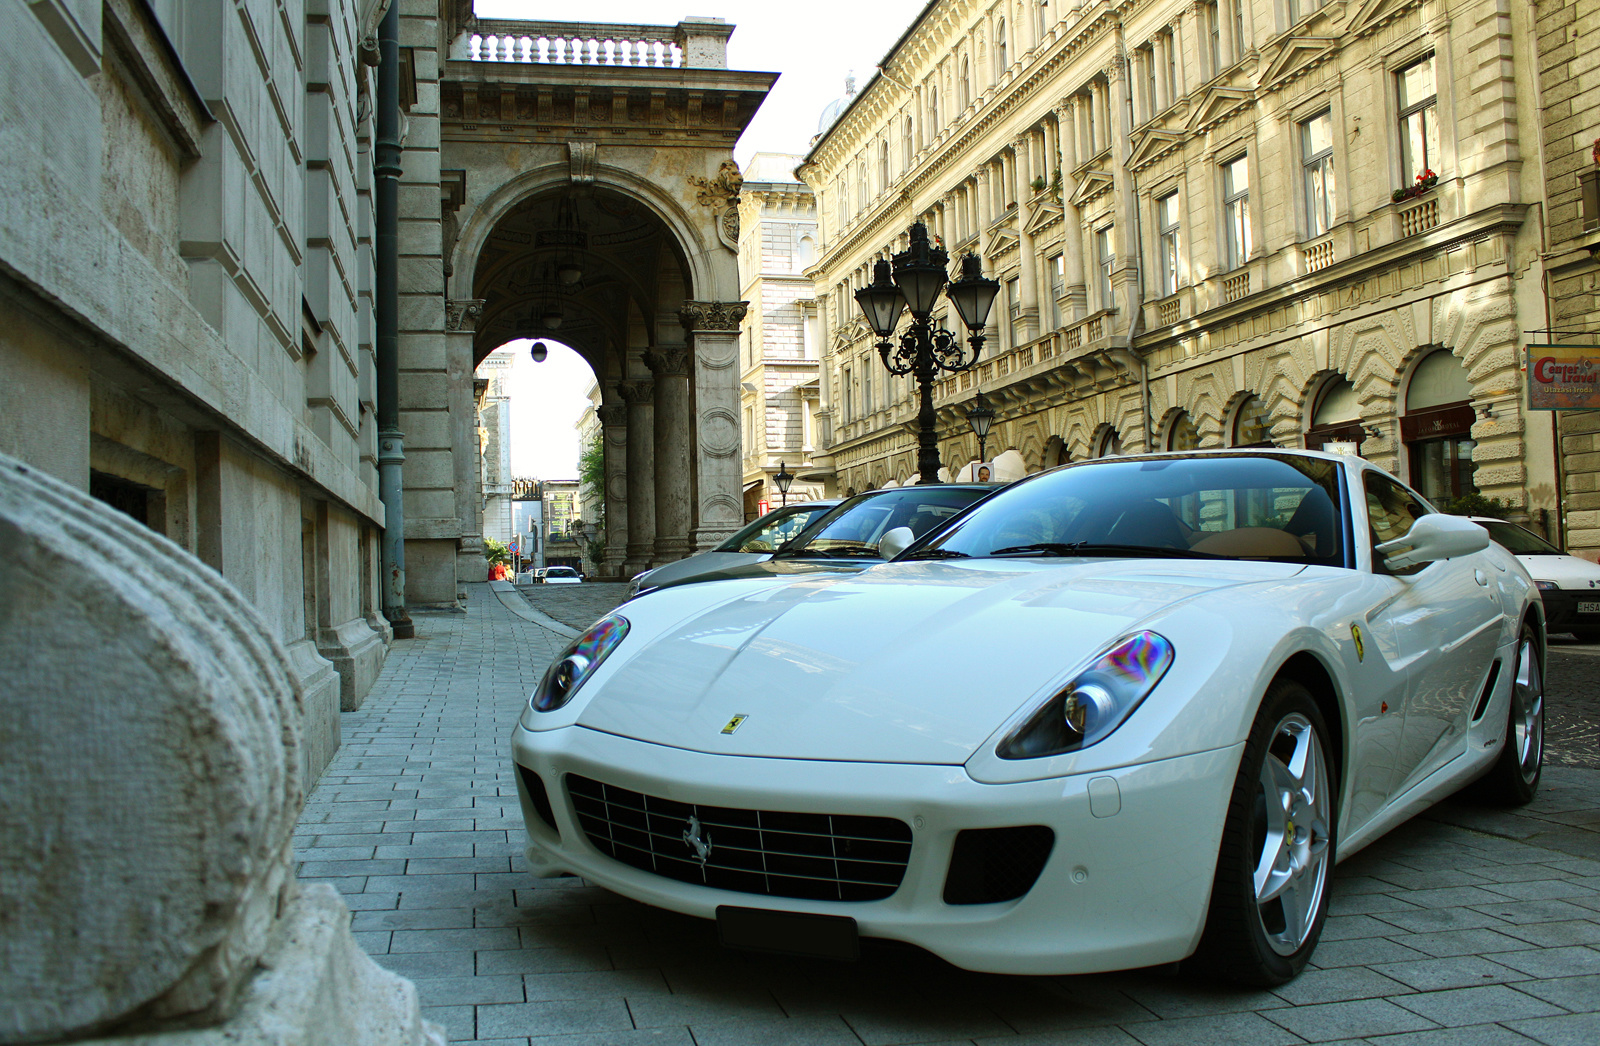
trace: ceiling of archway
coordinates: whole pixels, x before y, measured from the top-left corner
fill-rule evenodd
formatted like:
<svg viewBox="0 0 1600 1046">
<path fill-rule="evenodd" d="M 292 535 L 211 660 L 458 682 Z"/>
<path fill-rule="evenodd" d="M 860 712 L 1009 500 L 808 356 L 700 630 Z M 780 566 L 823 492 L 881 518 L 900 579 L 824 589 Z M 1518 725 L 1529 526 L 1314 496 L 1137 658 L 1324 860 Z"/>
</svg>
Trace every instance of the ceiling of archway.
<svg viewBox="0 0 1600 1046">
<path fill-rule="evenodd" d="M 487 240 L 475 267 L 473 296 L 486 302 L 476 328 L 476 357 L 480 360 L 499 345 L 517 338 L 553 337 L 583 353 L 603 376 L 608 351 L 629 345 L 629 323 L 646 324 L 665 308 L 674 313 L 684 292 L 686 270 L 671 232 L 645 205 L 620 195 L 599 190 L 571 190 L 530 199 L 502 219 Z M 580 275 L 575 283 L 562 282 L 562 269 L 576 269 Z M 548 326 L 546 315 L 560 315 L 559 327 Z"/>
</svg>

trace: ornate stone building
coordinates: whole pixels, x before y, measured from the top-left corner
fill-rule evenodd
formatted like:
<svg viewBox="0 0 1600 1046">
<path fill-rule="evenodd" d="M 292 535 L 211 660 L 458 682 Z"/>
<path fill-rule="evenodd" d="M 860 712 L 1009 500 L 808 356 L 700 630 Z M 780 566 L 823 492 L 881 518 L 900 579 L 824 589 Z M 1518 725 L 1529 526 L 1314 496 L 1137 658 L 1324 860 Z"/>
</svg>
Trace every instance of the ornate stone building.
<svg viewBox="0 0 1600 1046">
<path fill-rule="evenodd" d="M 734 27 L 719 19 L 687 19 L 675 25 L 605 25 L 476 19 L 466 1 L 400 0 L 401 44 L 410 80 L 401 196 L 401 428 L 405 430 L 406 594 L 413 604 L 455 604 L 458 579 L 481 579 L 478 467 L 470 381 L 475 364 L 508 340 L 550 333 L 588 360 L 603 391 L 599 412 L 607 448 L 605 575 L 624 576 L 716 544 L 740 524 L 738 341 L 744 310 L 737 273 L 739 173 L 730 153 L 776 76 L 727 69 L 725 44 Z"/>
<path fill-rule="evenodd" d="M 206 562 L 242 592 L 290 654 L 295 686 L 306 706 L 304 780 L 313 781 L 339 742 L 339 709 L 358 707 L 382 664 L 391 633 L 377 609 L 378 539 L 386 519 L 377 491 L 374 424 L 371 103 L 377 3 L 334 0 L 314 6 L 224 5 L 168 0 L 43 0 L 0 8 L 5 70 L 0 79 L 0 410 L 0 450 L 111 503 Z"/>
<path fill-rule="evenodd" d="M 1535 5 L 1539 40 L 1538 85 L 1543 117 L 1543 170 L 1546 198 L 1549 312 L 1548 334 L 1530 335 L 1531 340 L 1600 346 L 1600 174 L 1600 77 L 1583 66 L 1600 46 L 1600 5 L 1593 0 L 1543 0 Z M 1559 420 L 1564 490 L 1562 539 L 1569 552 L 1594 560 L 1600 557 L 1600 410 L 1560 412 Z"/>
<path fill-rule="evenodd" d="M 743 323 L 740 364 L 744 502 L 744 518 L 754 519 L 763 504 L 776 508 L 784 499 L 772 478 L 785 468 L 795 478 L 787 496 L 791 502 L 823 496 L 826 476 L 814 476 L 810 459 L 815 443 L 815 414 L 819 398 L 819 359 L 812 283 L 804 272 L 815 261 L 817 235 L 815 201 L 810 188 L 793 177 L 793 169 L 801 157 L 758 152 L 745 170 L 740 205 L 741 227 L 739 270 L 742 278 L 741 297 L 751 303 Z"/>
<path fill-rule="evenodd" d="M 981 388 L 998 409 L 989 456 L 1016 451 L 1029 470 L 1113 452 L 1273 443 L 1290 446 L 1350 445 L 1442 500 L 1475 492 L 1502 499 L 1537 526 L 1557 504 L 1551 419 L 1524 410 L 1518 331 L 1545 325 L 1540 291 L 1539 178 L 1524 159 L 1537 145 L 1534 98 L 1514 85 L 1515 66 L 1532 59 L 1535 37 L 1529 8 L 1485 0 L 1127 2 L 933 0 L 813 149 L 799 172 L 819 194 L 824 248 L 812 274 L 827 338 L 821 411 L 827 458 L 842 488 L 868 489 L 914 476 L 913 386 L 884 372 L 853 299 L 875 261 L 905 247 L 908 226 L 921 219 L 952 253 L 976 251 L 1001 285 L 981 365 L 938 383 L 942 461 L 953 470 L 977 454 L 963 411 Z"/>
</svg>

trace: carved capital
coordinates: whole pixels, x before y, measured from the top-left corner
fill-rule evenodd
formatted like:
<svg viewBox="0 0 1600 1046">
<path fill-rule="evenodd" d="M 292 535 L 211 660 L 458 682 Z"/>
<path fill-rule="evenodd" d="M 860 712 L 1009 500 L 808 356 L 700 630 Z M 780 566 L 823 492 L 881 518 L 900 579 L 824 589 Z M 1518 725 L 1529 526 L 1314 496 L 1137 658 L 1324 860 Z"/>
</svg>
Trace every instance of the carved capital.
<svg viewBox="0 0 1600 1046">
<path fill-rule="evenodd" d="M 477 322 L 481 317 L 485 303 L 484 299 L 452 299 L 446 301 L 446 331 L 474 332 Z"/>
<path fill-rule="evenodd" d="M 670 376 L 679 377 L 688 375 L 691 356 L 688 347 L 671 346 L 649 351 L 644 354 L 644 361 L 658 379 Z"/>
<path fill-rule="evenodd" d="M 650 405 L 653 401 L 654 382 L 649 379 L 638 378 L 620 382 L 616 387 L 618 393 L 629 406 Z"/>
<path fill-rule="evenodd" d="M 727 332 L 737 332 L 748 308 L 748 301 L 724 302 L 685 301 L 679 309 L 680 322 L 688 331 Z"/>
<path fill-rule="evenodd" d="M 626 405 L 618 403 L 608 403 L 597 408 L 596 413 L 605 427 L 618 427 L 626 425 Z"/>
</svg>

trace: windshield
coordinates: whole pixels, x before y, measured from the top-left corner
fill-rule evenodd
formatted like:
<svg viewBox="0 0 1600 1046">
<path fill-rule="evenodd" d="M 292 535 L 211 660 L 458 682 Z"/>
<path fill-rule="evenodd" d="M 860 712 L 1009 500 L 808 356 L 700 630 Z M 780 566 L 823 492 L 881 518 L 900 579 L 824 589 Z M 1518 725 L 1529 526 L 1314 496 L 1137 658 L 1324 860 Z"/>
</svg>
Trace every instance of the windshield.
<svg viewBox="0 0 1600 1046">
<path fill-rule="evenodd" d="M 1492 539 L 1513 554 L 1534 555 L 1563 555 L 1559 549 L 1544 539 L 1520 526 L 1505 522 L 1484 521 L 1486 520 L 1475 520 L 1487 529 Z"/>
<path fill-rule="evenodd" d="M 1343 525 L 1339 505 L 1338 464 L 1318 458 L 1242 454 L 1150 459 L 1105 459 L 1066 467 L 1008 487 L 926 545 L 909 551 L 904 558 L 1023 556 L 1130 556 L 1245 559 L 1345 566 Z"/>
<path fill-rule="evenodd" d="M 808 556 L 878 558 L 877 543 L 888 530 L 908 526 L 916 537 L 928 533 L 995 489 L 990 486 L 912 486 L 863 494 L 842 503 L 782 550 L 784 556 Z"/>
<path fill-rule="evenodd" d="M 808 504 L 774 511 L 762 516 L 736 533 L 716 548 L 716 551 L 753 553 L 772 552 L 804 530 L 807 526 L 829 510 L 830 505 Z"/>
<path fill-rule="evenodd" d="M 565 567 L 552 567 L 547 569 L 545 577 L 577 577 L 576 572 L 573 568 Z"/>
</svg>

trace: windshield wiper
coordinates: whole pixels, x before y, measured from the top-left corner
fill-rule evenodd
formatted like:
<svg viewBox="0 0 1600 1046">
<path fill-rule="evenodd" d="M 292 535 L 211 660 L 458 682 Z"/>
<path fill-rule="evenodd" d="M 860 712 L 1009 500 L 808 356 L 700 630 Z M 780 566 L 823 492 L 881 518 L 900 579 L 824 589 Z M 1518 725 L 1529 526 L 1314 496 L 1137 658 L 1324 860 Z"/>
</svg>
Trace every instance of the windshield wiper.
<svg viewBox="0 0 1600 1046">
<path fill-rule="evenodd" d="M 1121 556 L 1159 558 L 1200 558 L 1225 559 L 1229 557 L 1183 549 L 1137 545 L 1082 542 L 1044 542 L 1005 547 L 993 550 L 988 554 L 994 556 L 1031 554 L 1061 556 Z"/>
<path fill-rule="evenodd" d="M 850 544 L 831 547 L 825 549 L 808 547 L 783 551 L 780 555 L 830 558 L 859 557 L 879 557 L 880 553 L 876 547 L 863 544 Z"/>
<path fill-rule="evenodd" d="M 921 549 L 905 557 L 903 561 L 926 559 L 970 558 L 969 554 L 953 550 L 940 548 Z"/>
</svg>

